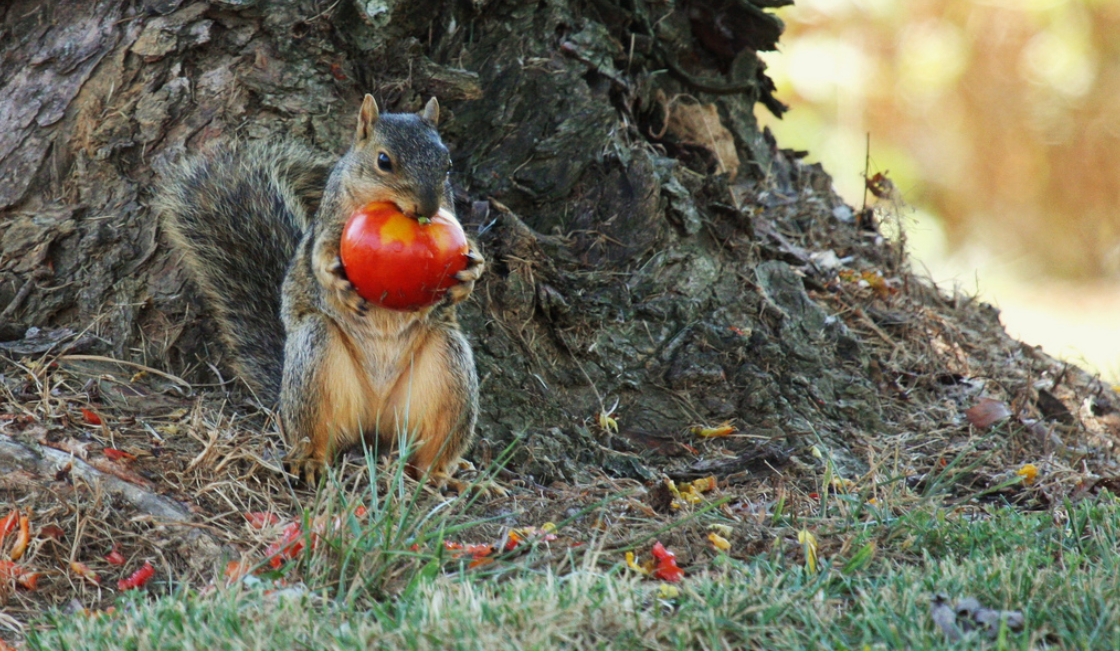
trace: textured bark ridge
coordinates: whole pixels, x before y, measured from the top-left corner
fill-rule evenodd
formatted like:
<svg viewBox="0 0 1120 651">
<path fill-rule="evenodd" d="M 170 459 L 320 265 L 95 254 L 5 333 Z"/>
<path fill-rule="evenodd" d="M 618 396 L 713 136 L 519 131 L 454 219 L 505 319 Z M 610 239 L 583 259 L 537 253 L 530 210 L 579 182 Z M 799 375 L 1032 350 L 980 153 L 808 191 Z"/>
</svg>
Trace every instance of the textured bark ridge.
<svg viewBox="0 0 1120 651">
<path fill-rule="evenodd" d="M 774 48 L 783 25 L 768 10 L 787 0 L 691 0 L 672 3 L 598 0 L 424 0 L 83 2 L 16 0 L 0 10 L 0 326 L 13 357 L 48 331 L 61 332 L 45 350 L 101 354 L 154 366 L 196 382 L 213 383 L 221 354 L 196 293 L 161 242 L 148 202 L 158 182 L 152 167 L 221 139 L 295 138 L 337 155 L 346 147 L 361 94 L 370 91 L 389 110 L 417 110 L 434 94 L 445 108 L 443 133 L 452 150 L 461 218 L 482 242 L 493 267 L 463 312 L 483 380 L 482 440 L 474 455 L 483 461 L 518 438 L 516 469 L 540 482 L 576 478 L 589 466 L 628 476 L 731 474 L 775 468 L 808 445 L 831 441 L 856 468 L 867 462 L 846 443 L 915 427 L 914 399 L 939 404 L 960 378 L 999 371 L 1024 387 L 1051 372 L 1054 362 L 1006 338 L 993 312 L 939 297 L 906 274 L 899 252 L 833 194 L 827 174 L 779 148 L 754 120 L 756 102 L 778 115 L 783 111 L 756 52 Z M 753 435 L 723 445 L 720 459 L 696 458 L 688 428 L 728 419 Z M 837 279 L 841 269 L 869 270 L 900 285 L 860 294 Z M 1116 408 L 1113 394 L 1079 374 L 1077 391 L 1096 391 L 1101 414 Z M 616 404 L 620 432 L 603 431 L 596 417 Z M 931 425 L 953 415 L 926 411 L 918 418 Z"/>
</svg>

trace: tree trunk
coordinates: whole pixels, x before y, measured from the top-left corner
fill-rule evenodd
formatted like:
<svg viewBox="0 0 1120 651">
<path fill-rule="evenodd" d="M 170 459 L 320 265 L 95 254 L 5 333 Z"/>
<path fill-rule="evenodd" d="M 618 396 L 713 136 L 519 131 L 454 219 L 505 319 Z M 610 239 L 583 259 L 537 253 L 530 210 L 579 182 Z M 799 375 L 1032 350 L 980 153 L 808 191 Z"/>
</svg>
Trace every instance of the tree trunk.
<svg viewBox="0 0 1120 651">
<path fill-rule="evenodd" d="M 957 309 L 906 276 L 898 249 L 878 235 L 872 219 L 841 204 L 824 172 L 779 149 L 754 120 L 755 103 L 782 112 L 756 51 L 774 48 L 782 24 L 766 10 L 789 0 L 692 0 L 668 3 L 639 0 L 302 0 L 88 2 L 16 0 L 0 10 L 0 75 L 5 101 L 0 107 L 0 326 L 12 356 L 64 349 L 143 363 L 199 383 L 215 382 L 207 362 L 221 359 L 206 314 L 178 261 L 163 245 L 148 202 L 160 183 L 152 168 L 219 140 L 295 138 L 339 155 L 348 144 L 362 93 L 371 92 L 387 110 L 418 110 L 434 94 L 445 109 L 442 132 L 452 151 L 460 217 L 482 244 L 492 267 L 463 311 L 482 380 L 481 443 L 473 454 L 484 460 L 517 437 L 518 470 L 539 482 L 577 479 L 588 465 L 636 477 L 744 472 L 782 464 L 792 450 L 822 441 L 845 444 L 906 428 L 915 392 L 936 402 L 946 389 L 931 377 L 980 374 L 1009 350 L 1021 360 L 1011 374 L 1022 382 L 1052 362 L 1024 351 L 1004 336 L 993 313 L 969 307 L 962 328 L 938 328 L 926 311 Z M 723 461 L 695 462 L 687 429 L 730 419 L 756 436 L 725 444 Z M 874 288 L 858 306 L 836 286 L 838 268 L 856 269 Z M 620 432 L 601 426 L 598 415 L 614 413 Z M 982 338 L 995 352 L 972 351 Z"/>
</svg>

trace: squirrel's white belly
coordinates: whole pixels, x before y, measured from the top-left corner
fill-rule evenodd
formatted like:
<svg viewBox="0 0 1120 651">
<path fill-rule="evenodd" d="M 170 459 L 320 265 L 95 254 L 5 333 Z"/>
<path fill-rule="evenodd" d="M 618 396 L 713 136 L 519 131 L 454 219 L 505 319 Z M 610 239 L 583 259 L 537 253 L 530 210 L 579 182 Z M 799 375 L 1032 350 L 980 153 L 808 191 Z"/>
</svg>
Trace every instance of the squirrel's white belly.
<svg viewBox="0 0 1120 651">
<path fill-rule="evenodd" d="M 401 381 L 408 381 L 409 372 L 413 365 L 413 357 L 420 347 L 421 339 L 424 335 L 424 329 L 420 327 L 416 313 L 401 313 L 384 310 L 376 310 L 363 317 L 355 316 L 347 320 L 343 327 L 352 342 L 357 365 L 363 370 L 370 389 L 378 399 L 385 399 Z"/>
</svg>

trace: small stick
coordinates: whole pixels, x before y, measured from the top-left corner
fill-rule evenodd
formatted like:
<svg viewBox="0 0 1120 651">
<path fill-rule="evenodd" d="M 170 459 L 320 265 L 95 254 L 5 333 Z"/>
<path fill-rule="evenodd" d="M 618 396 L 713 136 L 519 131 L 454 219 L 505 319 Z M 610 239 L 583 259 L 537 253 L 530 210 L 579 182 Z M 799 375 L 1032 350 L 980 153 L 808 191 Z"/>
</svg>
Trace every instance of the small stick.
<svg viewBox="0 0 1120 651">
<path fill-rule="evenodd" d="M 141 364 L 97 355 L 88 355 L 73 354 L 60 356 L 57 360 L 82 361 L 91 361 L 113 363 L 131 367 L 160 376 L 179 384 L 188 389 L 193 389 L 192 385 L 186 381 L 178 377 Z"/>
</svg>

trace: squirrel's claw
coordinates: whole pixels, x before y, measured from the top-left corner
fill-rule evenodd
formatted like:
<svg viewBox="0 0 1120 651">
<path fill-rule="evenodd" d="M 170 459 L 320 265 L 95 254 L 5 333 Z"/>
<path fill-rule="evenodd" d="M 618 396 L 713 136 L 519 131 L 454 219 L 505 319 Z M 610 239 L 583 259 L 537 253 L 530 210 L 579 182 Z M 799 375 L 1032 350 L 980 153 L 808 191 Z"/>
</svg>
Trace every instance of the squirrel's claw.
<svg viewBox="0 0 1120 651">
<path fill-rule="evenodd" d="M 453 276 L 459 282 L 448 289 L 447 296 L 451 304 L 456 304 L 468 298 L 473 291 L 475 283 L 481 276 L 485 269 L 485 258 L 480 254 L 472 243 L 467 253 L 468 262 L 466 268 Z"/>
<path fill-rule="evenodd" d="M 335 256 L 334 260 L 326 266 L 324 275 L 328 280 L 324 283 L 328 289 L 333 291 L 342 304 L 360 316 L 364 316 L 369 312 L 370 304 L 358 294 L 353 284 L 348 280 L 340 256 Z"/>
<path fill-rule="evenodd" d="M 473 248 L 467 252 L 468 263 L 466 268 L 456 274 L 455 278 L 461 282 L 472 282 L 480 278 L 485 269 L 485 258 Z"/>
<path fill-rule="evenodd" d="M 287 472 L 308 486 L 314 488 L 325 471 L 327 460 L 307 454 L 305 450 L 296 449 L 289 453 L 283 460 L 283 464 Z"/>
<path fill-rule="evenodd" d="M 464 280 L 458 276 L 465 272 L 461 272 L 455 276 L 460 282 L 447 289 L 447 297 L 452 305 L 459 303 L 467 299 L 474 290 L 475 280 Z"/>
<path fill-rule="evenodd" d="M 309 487 L 315 487 L 325 468 L 325 464 L 322 460 L 318 460 L 310 458 L 296 459 L 289 458 L 284 460 L 285 470 L 291 475 Z"/>
<path fill-rule="evenodd" d="M 467 298 L 473 291 L 475 283 L 482 275 L 485 269 L 485 259 L 472 245 L 467 254 L 468 262 L 467 267 L 453 276 L 459 283 L 449 288 L 448 293 L 452 303 L 458 303 Z"/>
<path fill-rule="evenodd" d="M 470 481 L 459 479 L 443 473 L 434 473 L 430 481 L 440 493 L 445 493 L 450 490 L 460 495 L 471 495 L 483 498 L 500 498 L 508 496 L 509 492 L 492 480 Z"/>
</svg>

